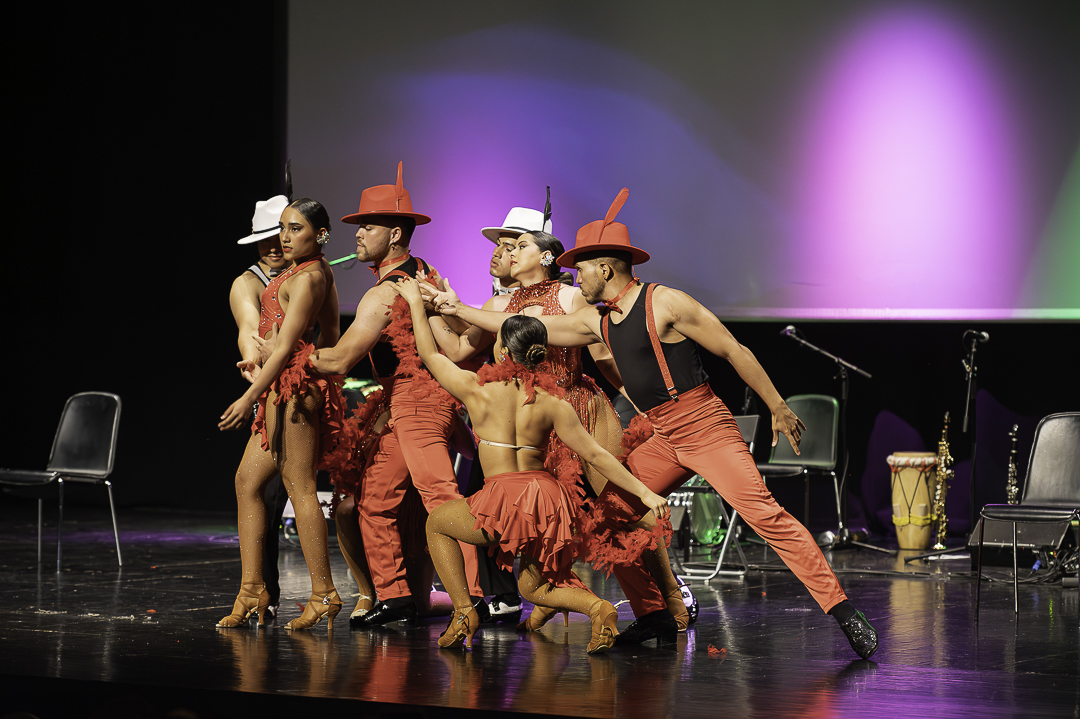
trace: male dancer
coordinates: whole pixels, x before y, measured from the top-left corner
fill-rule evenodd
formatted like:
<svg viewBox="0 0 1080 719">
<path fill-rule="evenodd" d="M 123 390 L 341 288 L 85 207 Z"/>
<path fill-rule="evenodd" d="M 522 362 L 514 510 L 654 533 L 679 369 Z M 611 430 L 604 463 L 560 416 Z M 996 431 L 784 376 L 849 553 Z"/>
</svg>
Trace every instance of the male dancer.
<svg viewBox="0 0 1080 719">
<path fill-rule="evenodd" d="M 515 206 L 508 213 L 501 226 L 481 228 L 481 234 L 495 244 L 488 270 L 492 278 L 492 297 L 483 305 L 483 309 L 499 311 L 505 308 L 511 294 L 521 285 L 511 274 L 511 254 L 514 241 L 524 233 L 535 230 L 552 231 L 551 219 L 541 211 Z M 493 344 L 494 335 L 469 326 L 452 318 L 447 319 L 437 315 L 430 319 L 433 334 L 445 354 L 460 365 L 472 359 L 477 369 L 489 353 L 488 348 Z M 490 621 L 517 621 L 523 609 L 513 572 L 498 568 L 485 547 L 475 547 L 478 556 L 480 584 L 487 594 L 494 595 L 488 605 Z M 465 496 L 472 496 L 484 486 L 484 472 L 478 460 L 473 460 Z"/>
<path fill-rule="evenodd" d="M 803 424 L 786 405 L 752 352 L 740 344 L 714 315 L 685 293 L 659 285 L 641 284 L 631 270 L 649 259 L 648 253 L 631 245 L 627 226 L 613 221 L 629 193 L 624 187 L 603 219 L 580 228 L 575 247 L 558 258 L 559 265 L 576 269 L 583 294 L 592 306 L 568 316 L 542 317 L 552 345 L 579 346 L 602 340 L 611 349 L 632 402 L 651 419 L 655 432 L 626 459 L 631 472 L 656 493 L 666 496 L 696 472 L 702 475 L 777 552 L 825 611 L 835 617 L 857 655 L 866 659 L 877 650 L 878 636 L 863 614 L 854 609 L 810 533 L 775 502 L 761 478 L 730 412 L 710 389 L 697 352 L 698 345 L 729 362 L 744 381 L 764 400 L 772 413 L 773 445 L 782 431 L 797 451 Z M 643 561 L 614 571 L 638 619 L 620 635 L 620 644 L 638 643 L 652 638 L 674 641 L 676 625 Z M 438 307 L 493 332 L 505 318 L 466 307 L 451 292 L 435 297 Z M 635 520 L 646 512 L 641 504 L 609 484 L 600 498 L 622 522 Z"/>
<path fill-rule="evenodd" d="M 283 194 L 257 203 L 252 219 L 252 234 L 237 241 L 240 245 L 257 243 L 259 260 L 234 280 L 230 292 L 230 307 L 238 329 L 238 345 L 243 362 L 242 376 L 250 382 L 254 379 L 247 367 L 247 362 L 258 363 L 259 349 L 254 337 L 258 331 L 261 313 L 261 295 L 271 279 L 290 263 L 283 254 L 279 238 L 280 229 L 279 218 L 290 201 Z M 267 483 L 264 495 L 267 508 L 267 528 L 263 551 L 263 576 L 270 599 L 269 614 L 272 619 L 277 615 L 280 595 L 277 533 L 288 497 L 279 475 Z"/>
<path fill-rule="evenodd" d="M 493 297 L 512 293 L 520 284 L 510 273 L 511 268 L 510 251 L 512 241 L 517 239 L 523 232 L 533 229 L 551 231 L 550 217 L 545 224 L 543 212 L 527 208 L 513 207 L 507 215 L 501 227 L 484 227 L 480 232 L 495 245 L 489 271 L 492 277 Z"/>
<path fill-rule="evenodd" d="M 384 332 L 392 321 L 388 309 L 398 296 L 389 284 L 431 269 L 423 260 L 410 256 L 410 243 L 415 226 L 431 222 L 429 217 L 412 211 L 411 198 L 402 184 L 402 163 L 398 164 L 397 185 L 380 185 L 363 190 L 357 213 L 342 217 L 342 222 L 357 225 L 357 260 L 374 263 L 378 283 L 364 295 L 357 308 L 353 322 L 335 347 L 320 350 L 311 356 L 311 365 L 320 372 L 343 374 L 368 354 L 378 378 L 390 399 L 390 419 L 366 470 L 358 499 L 362 537 L 378 602 L 368 613 L 350 620 L 351 626 L 377 626 L 396 621 L 414 622 L 418 613 L 406 580 L 405 559 L 396 520 L 410 477 L 429 513 L 448 500 L 461 498 L 447 448 L 454 424 L 453 400 L 443 392 L 430 392 L 417 385 L 417 381 L 398 372 L 399 362 Z M 477 579 L 476 551 L 464 551 L 471 595 L 484 604 Z"/>
</svg>

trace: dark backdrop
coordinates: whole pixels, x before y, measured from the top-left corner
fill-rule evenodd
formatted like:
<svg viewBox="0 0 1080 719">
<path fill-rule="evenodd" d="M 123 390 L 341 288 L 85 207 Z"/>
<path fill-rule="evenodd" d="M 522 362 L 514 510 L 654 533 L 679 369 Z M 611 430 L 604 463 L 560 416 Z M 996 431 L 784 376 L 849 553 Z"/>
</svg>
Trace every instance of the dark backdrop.
<svg viewBox="0 0 1080 719">
<path fill-rule="evenodd" d="M 10 25 L 22 31 L 8 46 L 9 114 L 18 127 L 9 136 L 5 213 L 9 248 L 15 248 L 3 292 L 9 318 L 3 364 L 7 404 L 1 466 L 43 467 L 63 402 L 73 392 L 92 389 L 118 392 L 124 401 L 115 483 L 118 504 L 232 509 L 232 477 L 246 437 L 216 431 L 216 417 L 245 388 L 235 368 L 235 330 L 226 300 L 231 280 L 254 259 L 254 249 L 234 245 L 248 231 L 253 202 L 281 192 L 284 136 L 284 6 L 279 2 L 245 7 L 222 4 L 155 9 L 153 18 L 86 9 L 73 11 L 20 10 Z M 799 324 L 810 340 L 873 373 L 873 379 L 852 378 L 849 420 L 852 514 L 875 515 L 889 477 L 880 450 L 868 452 L 872 437 L 889 450 L 935 449 L 945 410 L 953 411 L 952 452 L 962 463 L 970 453 L 960 430 L 964 396 L 961 335 L 969 324 L 821 322 Z M 1051 412 L 1080 409 L 1080 393 L 1073 369 L 1078 325 L 1070 323 L 983 323 L 992 340 L 980 348 L 980 450 L 977 502 L 1003 499 L 1007 425 L 1020 420 L 1022 461 L 1027 457 L 1036 419 Z M 758 355 L 782 394 L 840 391 L 830 363 L 778 334 L 785 322 L 733 322 L 734 334 Z M 742 406 L 743 385 L 729 368 L 710 358 L 707 367 L 719 395 L 737 410 Z M 884 412 L 911 427 L 924 447 L 912 447 L 911 437 L 882 419 Z M 72 501 L 104 502 L 104 493 L 78 488 Z M 956 508 L 967 488 L 963 476 L 949 503 Z M 758 451 L 767 456 L 767 436 L 760 435 Z M 888 529 L 870 515 L 865 523 Z"/>
</svg>

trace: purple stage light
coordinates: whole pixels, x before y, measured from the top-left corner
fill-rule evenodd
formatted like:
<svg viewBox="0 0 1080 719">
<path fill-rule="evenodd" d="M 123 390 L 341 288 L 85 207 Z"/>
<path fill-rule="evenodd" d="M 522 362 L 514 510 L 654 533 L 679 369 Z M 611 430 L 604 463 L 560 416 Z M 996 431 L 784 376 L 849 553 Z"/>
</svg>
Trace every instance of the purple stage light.
<svg viewBox="0 0 1080 719">
<path fill-rule="evenodd" d="M 923 6 L 877 13 L 861 21 L 835 52 L 812 96 L 809 120 L 799 133 L 801 168 L 794 181 L 798 219 L 794 248 L 804 275 L 796 306 L 835 309 L 835 317 L 872 309 L 910 318 L 1011 316 L 1032 239 L 1019 137 L 1001 81 L 987 52 L 959 20 Z"/>
</svg>

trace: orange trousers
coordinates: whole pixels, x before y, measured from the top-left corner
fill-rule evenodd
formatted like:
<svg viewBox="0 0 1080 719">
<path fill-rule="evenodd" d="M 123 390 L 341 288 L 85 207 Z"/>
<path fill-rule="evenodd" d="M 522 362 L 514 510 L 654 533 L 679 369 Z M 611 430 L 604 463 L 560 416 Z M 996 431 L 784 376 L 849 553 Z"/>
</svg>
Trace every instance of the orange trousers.
<svg viewBox="0 0 1080 719">
<path fill-rule="evenodd" d="M 412 394 L 412 380 L 399 379 L 383 383 L 390 396 L 390 419 L 380 437 L 365 472 L 359 495 L 360 526 L 372 579 L 379 601 L 410 596 L 405 567 L 405 558 L 398 524 L 399 510 L 410 482 L 417 489 L 428 514 L 447 501 L 461 498 L 449 453 L 449 441 L 455 422 L 453 404 L 431 394 L 420 398 Z M 478 580 L 477 552 L 472 545 L 462 545 L 470 596 L 483 596 Z"/>
<path fill-rule="evenodd" d="M 807 529 L 776 503 L 761 477 L 730 411 L 713 393 L 708 384 L 704 384 L 646 413 L 654 426 L 654 434 L 628 456 L 627 462 L 630 472 L 656 493 L 665 497 L 696 473 L 701 475 L 777 553 L 803 583 L 825 612 L 847 598 L 834 573 Z M 629 565 L 617 566 L 614 572 L 637 617 L 666 608 L 666 603 L 642 561 Z M 622 516 L 621 521 L 635 521 L 647 510 L 637 499 L 608 482 L 605 492 L 614 491 L 627 502 L 635 516 Z"/>
</svg>

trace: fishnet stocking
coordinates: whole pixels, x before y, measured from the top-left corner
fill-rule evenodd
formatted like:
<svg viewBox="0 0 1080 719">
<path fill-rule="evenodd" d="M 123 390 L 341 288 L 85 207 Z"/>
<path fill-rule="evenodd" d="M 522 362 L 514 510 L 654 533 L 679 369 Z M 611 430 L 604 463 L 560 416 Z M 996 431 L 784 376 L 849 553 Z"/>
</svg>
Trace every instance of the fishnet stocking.
<svg viewBox="0 0 1080 719">
<path fill-rule="evenodd" d="M 356 608 L 368 610 L 374 606 L 376 595 L 371 579 L 359 523 L 359 518 L 354 497 L 347 497 L 338 504 L 334 514 L 336 533 L 340 550 L 345 559 L 358 586 L 360 597 Z"/>
<path fill-rule="evenodd" d="M 300 539 L 312 584 L 312 593 L 325 594 L 334 589 L 328 557 L 326 521 L 316 495 L 315 477 L 319 438 L 318 412 L 322 401 L 321 394 L 310 385 L 307 393 L 300 397 L 295 396 L 283 405 L 273 406 L 275 395 L 272 391 L 267 398 L 266 422 L 271 452 L 262 450 L 259 436 L 254 434 L 249 441 L 236 478 L 239 529 L 243 574 L 242 583 L 262 584 L 262 550 L 266 537 L 266 510 L 263 493 L 266 484 L 276 471 L 280 472 L 294 509 Z"/>
<path fill-rule="evenodd" d="M 477 520 L 471 513 L 466 500 L 458 499 L 441 504 L 429 517 L 427 523 L 427 542 L 433 563 L 456 609 L 465 609 L 472 606 L 465 571 L 461 542 L 477 546 L 489 546 L 499 541 L 483 530 L 473 529 Z"/>
<path fill-rule="evenodd" d="M 663 545 L 647 549 L 642 552 L 642 558 L 646 567 L 656 583 L 662 595 L 666 596 L 674 592 L 679 592 L 678 584 L 671 568 L 667 548 Z M 651 529 L 655 526 L 657 520 L 654 514 L 650 512 L 629 527 L 633 529 L 644 527 Z"/>
<path fill-rule="evenodd" d="M 278 471 L 277 466 L 269 452 L 262 449 L 260 436 L 254 432 L 249 439 L 235 478 L 235 486 L 238 510 L 238 529 L 242 567 L 242 585 L 263 585 L 263 548 L 267 533 L 266 518 L 267 513 L 264 496 L 265 487 Z"/>
<path fill-rule="evenodd" d="M 533 604 L 557 610 L 566 610 L 590 615 L 590 611 L 601 599 L 586 589 L 570 587 L 556 587 L 542 577 L 538 559 L 521 554 L 518 587 L 522 597 Z"/>
<path fill-rule="evenodd" d="M 499 540 L 483 530 L 474 529 L 476 518 L 470 512 L 466 500 L 460 499 L 442 504 L 430 515 L 427 525 L 428 546 L 436 569 L 457 610 L 468 608 L 471 604 L 465 576 L 464 561 L 459 542 L 480 546 L 490 546 Z M 578 612 L 588 615 L 590 609 L 599 599 L 587 590 L 575 588 L 556 588 L 541 577 L 539 560 L 522 554 L 518 588 L 524 598 L 532 603 L 551 608 Z"/>
<path fill-rule="evenodd" d="M 607 397 L 601 393 L 597 393 L 590 396 L 586 403 L 586 409 L 585 416 L 589 423 L 584 425 L 598 444 L 612 455 L 618 457 L 622 452 L 623 430 L 619 419 Z M 591 466 L 583 462 L 584 475 L 598 497 L 602 492 L 608 480 Z"/>
</svg>

